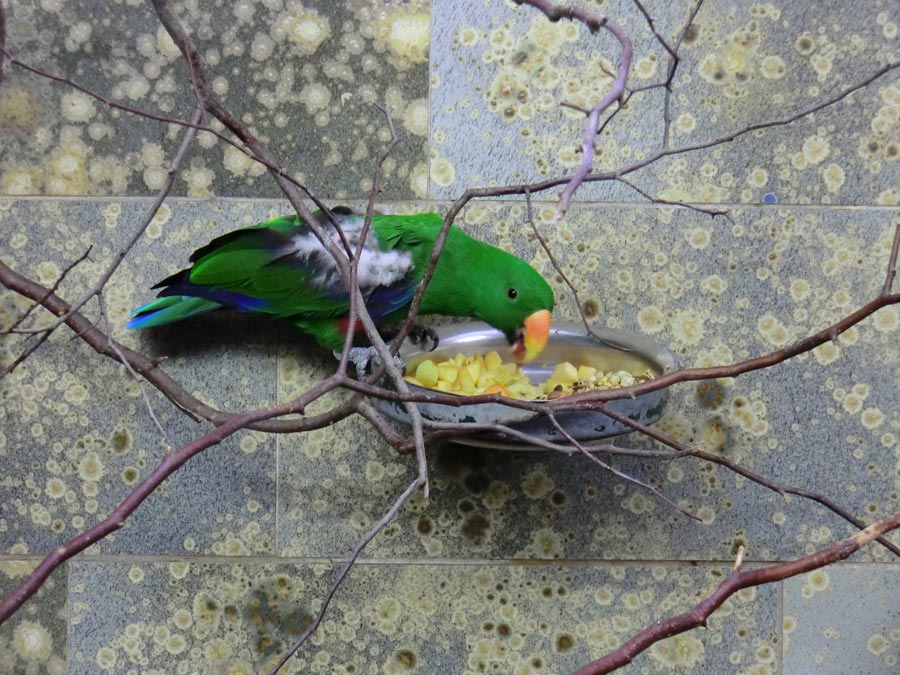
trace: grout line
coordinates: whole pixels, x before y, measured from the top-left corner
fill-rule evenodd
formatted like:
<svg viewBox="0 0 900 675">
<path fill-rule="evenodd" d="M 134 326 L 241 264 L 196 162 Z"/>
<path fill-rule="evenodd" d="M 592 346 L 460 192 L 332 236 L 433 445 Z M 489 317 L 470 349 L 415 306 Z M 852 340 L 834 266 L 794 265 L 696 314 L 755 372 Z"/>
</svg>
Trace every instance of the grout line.
<svg viewBox="0 0 900 675">
<path fill-rule="evenodd" d="M 420 558 L 398 557 L 392 558 L 375 557 L 358 559 L 356 565 L 386 566 L 401 565 L 460 567 L 545 567 L 552 566 L 593 567 L 642 567 L 655 566 L 679 568 L 716 568 L 733 566 L 733 560 L 702 560 L 612 559 L 608 560 L 575 558 L 569 559 L 518 559 L 504 558 L 492 559 L 462 558 L 458 559 L 444 558 Z M 77 563 L 134 563 L 165 564 L 171 562 L 184 562 L 198 564 L 339 564 L 347 560 L 345 555 L 325 556 L 233 556 L 211 555 L 206 556 L 118 554 L 102 554 L 90 555 L 80 554 L 69 561 Z M 26 561 L 40 561 L 40 556 L 0 556 L 0 563 L 7 560 Z M 771 565 L 781 561 L 744 559 L 744 566 Z M 875 567 L 896 567 L 896 563 L 861 563 Z"/>
<path fill-rule="evenodd" d="M 574 558 L 568 559 L 450 558 L 373 557 L 357 559 L 356 565 L 386 566 L 392 565 L 462 567 L 537 567 L 560 566 L 583 567 L 642 567 L 657 566 L 677 568 L 719 568 L 733 565 L 733 560 L 616 559 L 596 559 Z M 174 554 L 99 554 L 87 555 L 82 553 L 67 561 L 67 583 L 70 563 L 132 563 L 164 564 L 172 562 L 183 562 L 196 564 L 339 564 L 346 561 L 346 556 L 280 556 L 276 555 L 238 556 L 208 555 L 189 556 Z M 896 562 L 874 562 L 836 563 L 837 568 L 851 567 L 873 569 L 893 569 L 898 567 Z M 0 562 L 29 562 L 38 563 L 45 558 L 39 555 L 14 555 L 0 554 Z M 782 560 L 762 560 L 744 559 L 744 566 L 763 566 L 786 562 Z"/>
<path fill-rule="evenodd" d="M 778 582 L 779 588 L 776 631 L 779 637 L 778 664 L 778 671 L 780 675 L 784 675 L 784 662 L 785 644 L 784 621 L 784 607 L 785 585 L 785 580 Z"/>
<path fill-rule="evenodd" d="M 429 115 L 427 132 L 424 145 L 425 153 L 426 185 L 425 183 L 426 200 L 429 199 L 432 191 L 431 174 L 431 144 L 435 115 L 433 114 L 432 105 L 433 101 L 431 81 L 433 72 L 432 68 L 436 50 L 429 49 L 429 54 L 427 74 L 429 84 L 427 88 L 427 103 Z M 428 4 L 430 10 L 429 25 L 429 36 L 435 36 L 435 17 L 434 2 Z"/>
<path fill-rule="evenodd" d="M 780 209 L 823 211 L 871 211 L 891 213 L 900 212 L 900 207 L 869 204 L 803 204 L 781 203 L 770 205 L 759 203 L 711 202 L 684 203 L 686 206 L 709 207 L 719 207 L 733 209 L 755 209 L 776 211 Z M 43 196 L 39 195 L 24 196 L 0 194 L 0 199 L 8 201 L 33 202 L 55 201 L 64 202 L 134 202 L 143 203 L 151 200 L 150 197 L 127 195 L 120 196 L 106 195 Z M 286 204 L 286 199 L 271 197 L 243 197 L 221 196 L 207 198 L 172 196 L 166 201 L 178 203 L 257 203 Z M 678 209 L 678 205 L 620 201 L 587 200 L 573 202 L 573 211 L 580 207 L 618 207 L 644 209 Z M 449 205 L 455 200 L 446 198 L 381 199 L 380 204 L 441 205 Z M 509 204 L 516 201 L 517 195 L 504 198 L 495 197 L 472 200 L 481 203 Z M 351 199 L 324 198 L 325 203 L 365 203 L 365 198 Z M 533 199 L 533 205 L 556 205 L 556 199 Z"/>
<path fill-rule="evenodd" d="M 72 662 L 72 658 L 71 619 L 71 572 L 72 568 L 71 565 L 66 564 L 65 613 L 66 617 L 65 622 L 66 641 L 65 648 L 65 655 L 66 673 L 71 672 Z"/>
<path fill-rule="evenodd" d="M 552 558 L 548 559 L 492 558 L 428 558 L 398 556 L 394 557 L 365 557 L 359 559 L 358 564 L 385 565 L 411 565 L 476 566 L 532 566 L 536 567 L 552 565 L 587 566 L 639 566 L 710 567 L 733 566 L 734 559 L 634 559 Z M 185 562 L 219 564 L 231 562 L 245 564 L 273 564 L 284 563 L 327 564 L 344 562 L 347 558 L 344 554 L 315 556 L 261 555 L 246 556 L 114 553 L 106 554 L 86 554 L 82 553 L 65 562 L 143 562 L 152 563 Z M 835 568 L 895 569 L 899 566 L 896 561 L 871 561 L 867 562 L 835 562 Z M 0 562 L 41 562 L 45 556 L 41 554 L 0 554 Z M 775 559 L 769 560 L 745 558 L 743 564 L 747 566 L 763 566 L 787 562 L 791 559 Z"/>
<path fill-rule="evenodd" d="M 278 556 L 281 550 L 279 545 L 280 500 L 281 468 L 281 438 L 282 434 L 274 434 L 275 438 L 275 474 L 274 478 L 275 484 L 274 527 L 274 554 Z M 275 388 L 274 397 L 276 402 L 279 401 L 279 369 L 282 343 L 280 333 L 276 334 L 275 355 Z"/>
<path fill-rule="evenodd" d="M 280 531 L 279 526 L 281 514 L 280 511 L 280 494 L 281 472 L 281 442 L 280 440 L 281 434 L 275 434 L 275 494 L 274 517 L 274 553 L 277 558 L 280 554 L 281 550 L 280 543 Z"/>
</svg>

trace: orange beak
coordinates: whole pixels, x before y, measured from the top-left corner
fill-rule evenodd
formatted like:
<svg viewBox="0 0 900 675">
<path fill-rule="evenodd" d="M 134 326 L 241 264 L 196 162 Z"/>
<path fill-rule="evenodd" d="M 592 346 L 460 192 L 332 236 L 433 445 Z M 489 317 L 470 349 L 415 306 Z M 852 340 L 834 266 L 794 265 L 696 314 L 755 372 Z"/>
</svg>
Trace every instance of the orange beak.
<svg viewBox="0 0 900 675">
<path fill-rule="evenodd" d="M 524 320 L 524 334 L 515 344 L 513 348 L 513 354 L 517 362 L 526 363 L 534 360 L 546 346 L 549 337 L 550 325 L 550 312 L 546 309 L 535 312 Z"/>
</svg>

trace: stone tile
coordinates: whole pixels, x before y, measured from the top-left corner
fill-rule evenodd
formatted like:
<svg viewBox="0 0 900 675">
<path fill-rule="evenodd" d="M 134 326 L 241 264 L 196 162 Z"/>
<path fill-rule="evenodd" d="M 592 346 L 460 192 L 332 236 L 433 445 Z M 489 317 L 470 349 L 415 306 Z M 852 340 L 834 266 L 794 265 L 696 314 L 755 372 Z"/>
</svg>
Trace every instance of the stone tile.
<svg viewBox="0 0 900 675">
<path fill-rule="evenodd" d="M 608 90 L 613 79 L 601 73 L 615 68 L 621 47 L 607 31 L 596 38 L 564 22 L 550 24 L 534 10 L 481 0 L 435 4 L 432 55 L 432 108 L 430 198 L 453 198 L 467 187 L 538 181 L 570 173 L 579 164 L 584 115 L 559 108 L 559 100 L 590 107 Z M 897 38 L 900 15 L 895 4 L 882 0 L 861 8 L 838 2 L 760 4 L 745 0 L 735 3 L 705 2 L 684 45 L 673 86 L 671 148 L 685 147 L 723 137 L 756 123 L 786 118 L 826 100 L 875 73 L 883 65 L 900 61 Z M 668 158 L 632 175 L 633 181 L 653 195 L 683 201 L 759 203 L 774 199 L 782 203 L 897 204 L 900 151 L 895 140 L 899 79 L 896 69 L 850 99 L 787 127 L 758 132 L 730 144 Z M 595 170 L 611 170 L 635 164 L 662 149 L 664 121 L 661 89 L 638 93 L 601 135 Z M 665 80 L 668 58 L 632 2 L 613 1 L 600 9 L 621 24 L 636 46 L 629 84 L 638 87 Z M 645 3 L 661 34 L 674 44 L 694 5 L 692 0 Z M 580 187 L 579 200 L 643 201 L 629 188 L 604 183 Z"/>
<path fill-rule="evenodd" d="M 833 97 L 869 77 L 886 64 L 900 61 L 897 32 L 900 10 L 892 2 L 872 2 L 863 10 L 835 1 L 821 3 L 734 4 L 706 3 L 698 16 L 696 38 L 685 51 L 685 61 L 673 92 L 674 145 L 682 147 L 729 135 L 756 122 L 787 117 Z M 768 193 L 781 203 L 894 204 L 899 203 L 900 149 L 897 145 L 896 113 L 900 82 L 900 72 L 893 70 L 856 95 L 794 125 L 747 136 L 722 152 L 703 151 L 669 162 L 647 183 L 672 199 L 760 203 Z"/>
<path fill-rule="evenodd" d="M 14 553 L 41 553 L 105 517 L 157 464 L 167 444 L 150 417 L 134 379 L 123 368 L 72 339 L 68 329 L 60 329 L 46 345 L 2 383 L 3 428 L 2 445 L 4 483 L 0 484 L 0 550 Z M 164 369 L 178 382 L 210 404 L 229 411 L 257 407 L 273 400 L 275 383 L 275 337 L 243 317 L 219 317 L 136 334 L 123 328 L 130 310 L 154 297 L 149 286 L 185 264 L 190 250 L 242 218 L 254 218 L 250 210 L 197 202 L 182 202 L 167 208 L 113 278 L 105 295 L 114 337 L 152 357 L 165 357 Z M 255 432 L 245 432 L 193 459 L 140 508 L 122 530 L 98 545 L 101 552 L 253 554 L 274 549 L 275 439 Z M 9 233 L 12 246 L 2 253 L 4 262 L 50 286 L 64 267 L 93 243 L 92 259 L 72 271 L 59 291 L 64 298 L 75 299 L 97 278 L 146 207 L 145 201 L 7 201 L 0 213 L 0 228 Z M 194 423 L 152 388 L 147 388 L 154 408 L 173 445 L 181 445 L 210 429 L 210 425 Z M 4 327 L 28 305 L 8 291 L 2 297 Z M 23 340 L 4 336 L 2 344 L 4 364 L 20 352 Z M 88 316 L 98 316 L 95 304 L 88 307 Z"/>
<path fill-rule="evenodd" d="M 306 673 L 503 672 L 515 673 L 566 672 L 605 653 L 652 620 L 689 608 L 722 578 L 718 567 L 543 565 L 365 565 L 357 566 L 333 602 L 319 632 L 285 671 Z M 125 673 L 136 667 L 153 668 L 150 672 L 260 672 L 271 666 L 278 652 L 307 624 L 334 570 L 327 565 L 216 564 L 179 561 L 170 563 L 80 562 L 73 564 L 70 623 L 71 675 L 96 672 Z M 776 587 L 744 592 L 726 603 L 711 619 L 711 631 L 689 633 L 656 646 L 632 664 L 633 673 L 650 673 L 673 668 L 699 673 L 776 672 L 779 646 Z"/>
<path fill-rule="evenodd" d="M 875 295 L 881 287 L 896 210 L 749 208 L 733 211 L 734 223 L 668 207 L 575 207 L 565 225 L 545 233 L 599 325 L 643 332 L 672 347 L 681 366 L 722 364 L 769 352 L 824 327 Z M 467 558 L 691 559 L 730 560 L 740 544 L 748 544 L 750 559 L 784 559 L 810 552 L 852 532 L 852 527 L 808 500 L 783 497 L 701 461 L 611 460 L 616 467 L 653 484 L 704 519 L 692 522 L 643 491 L 582 459 L 543 452 L 501 452 L 448 445 L 430 449 L 432 488 L 430 502 L 416 499 L 373 545 L 368 555 Z M 897 414 L 894 340 L 900 324 L 895 308 L 888 308 L 815 352 L 767 372 L 744 375 L 738 380 L 676 386 L 660 428 L 685 442 L 725 456 L 780 483 L 819 491 L 865 521 L 897 510 Z M 399 458 L 361 422 L 352 420 L 307 436 L 281 438 L 279 551 L 287 555 L 342 556 L 415 476 L 412 458 Z M 559 298 L 558 319 L 577 317 L 567 293 L 528 235 L 520 206 L 481 204 L 470 209 L 459 222 L 471 231 L 527 258 L 551 280 Z M 537 205 L 535 215 L 546 224 L 553 206 Z M 628 447 L 653 447 L 632 436 L 620 441 Z M 885 550 L 874 546 L 862 555 L 884 560 Z"/>
<path fill-rule="evenodd" d="M 602 67 L 614 69 L 619 44 L 606 34 L 592 44 L 578 25 L 562 22 L 553 25 L 534 10 L 478 0 L 435 4 L 433 26 L 431 108 L 432 121 L 429 196 L 433 198 L 454 198 L 467 187 L 536 181 L 568 173 L 581 162 L 578 149 L 583 131 L 583 114 L 558 107 L 560 98 L 577 105 L 585 105 L 608 90 L 611 80 L 603 74 Z M 661 143 L 663 127 L 658 119 L 630 109 L 605 137 L 609 146 L 646 148 Z M 637 54 L 650 57 L 652 35 L 637 13 L 627 12 L 620 22 L 630 30 Z M 659 18 L 664 26 L 681 18 L 680 3 L 667 3 L 659 8 Z M 589 194 L 630 198 L 627 190 L 593 186 Z M 650 98 L 659 103 L 662 99 L 651 91 Z M 587 189 L 578 196 L 587 199 Z"/>
<path fill-rule="evenodd" d="M 351 5 L 333 0 L 300 3 L 232 2 L 213 12 L 204 4 L 180 3 L 176 5 L 206 62 L 213 92 L 240 118 L 316 193 L 340 198 L 365 196 L 371 183 L 373 159 L 381 153 L 390 137 L 384 116 L 372 103 L 390 106 L 398 129 L 405 137 L 385 166 L 385 193 L 397 198 L 425 195 L 427 176 L 428 82 L 429 4 L 424 0 L 408 3 L 361 2 Z M 15 69 L 0 96 L 0 194 L 149 194 L 162 185 L 178 128 L 109 109 L 79 93 Z M 28 63 L 68 76 L 95 91 L 128 105 L 170 118 L 189 119 L 193 100 L 187 72 L 179 53 L 146 3 L 110 3 L 101 14 L 90 0 L 58 4 L 25 0 L 10 4 L 7 46 Z M 281 193 L 262 167 L 211 134 L 202 134 L 185 163 L 173 194 L 196 196 L 220 195 L 275 196 Z"/>
<path fill-rule="evenodd" d="M 900 568 L 896 565 L 841 565 L 787 580 L 784 585 L 784 675 L 814 672 L 850 672 L 860 675 L 890 675 L 897 672 L 900 655 Z"/>
<path fill-rule="evenodd" d="M 61 675 L 67 674 L 66 629 L 66 566 L 52 574 L 37 592 L 22 608 L 0 627 L 0 671 L 10 675 L 30 675 L 34 674 Z M 6 559 L 0 562 L 0 596 L 10 592 L 37 564 L 36 560 Z"/>
</svg>

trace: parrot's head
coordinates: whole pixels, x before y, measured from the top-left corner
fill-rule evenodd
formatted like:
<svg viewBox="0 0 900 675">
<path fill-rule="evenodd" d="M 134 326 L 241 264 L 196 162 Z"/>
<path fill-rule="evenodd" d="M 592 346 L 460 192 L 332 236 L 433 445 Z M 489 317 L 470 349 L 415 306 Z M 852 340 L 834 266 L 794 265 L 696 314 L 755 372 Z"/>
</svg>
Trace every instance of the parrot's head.
<svg viewBox="0 0 900 675">
<path fill-rule="evenodd" d="M 506 251 L 473 238 L 454 227 L 450 230 L 433 277 L 424 295 L 421 312 L 470 317 L 483 321 L 502 332 L 509 341 L 516 359 L 521 363 L 535 359 L 545 346 L 549 338 L 550 314 L 554 305 L 553 291 L 544 278 L 526 261 Z M 430 249 L 424 246 L 418 268 L 425 269 Z M 440 228 L 440 216 L 433 216 L 437 220 L 430 228 L 434 237 Z M 420 225 L 420 233 L 425 229 Z"/>
<path fill-rule="evenodd" d="M 471 290 L 478 300 L 475 316 L 503 332 L 512 347 L 513 354 L 518 362 L 523 363 L 534 360 L 547 344 L 550 328 L 550 314 L 554 305 L 553 291 L 544 278 L 528 262 L 500 250 L 503 254 L 488 273 L 483 286 L 481 280 L 477 281 Z"/>
</svg>

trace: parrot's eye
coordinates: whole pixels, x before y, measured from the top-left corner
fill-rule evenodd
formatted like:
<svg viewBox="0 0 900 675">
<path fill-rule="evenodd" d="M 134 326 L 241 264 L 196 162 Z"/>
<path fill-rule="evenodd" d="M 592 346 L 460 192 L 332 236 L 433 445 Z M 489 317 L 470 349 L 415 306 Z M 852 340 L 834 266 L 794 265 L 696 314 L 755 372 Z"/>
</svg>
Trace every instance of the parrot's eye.
<svg viewBox="0 0 900 675">
<path fill-rule="evenodd" d="M 508 296 L 511 300 L 516 298 L 518 294 L 516 289 L 514 288 L 510 288 L 507 292 Z"/>
</svg>

